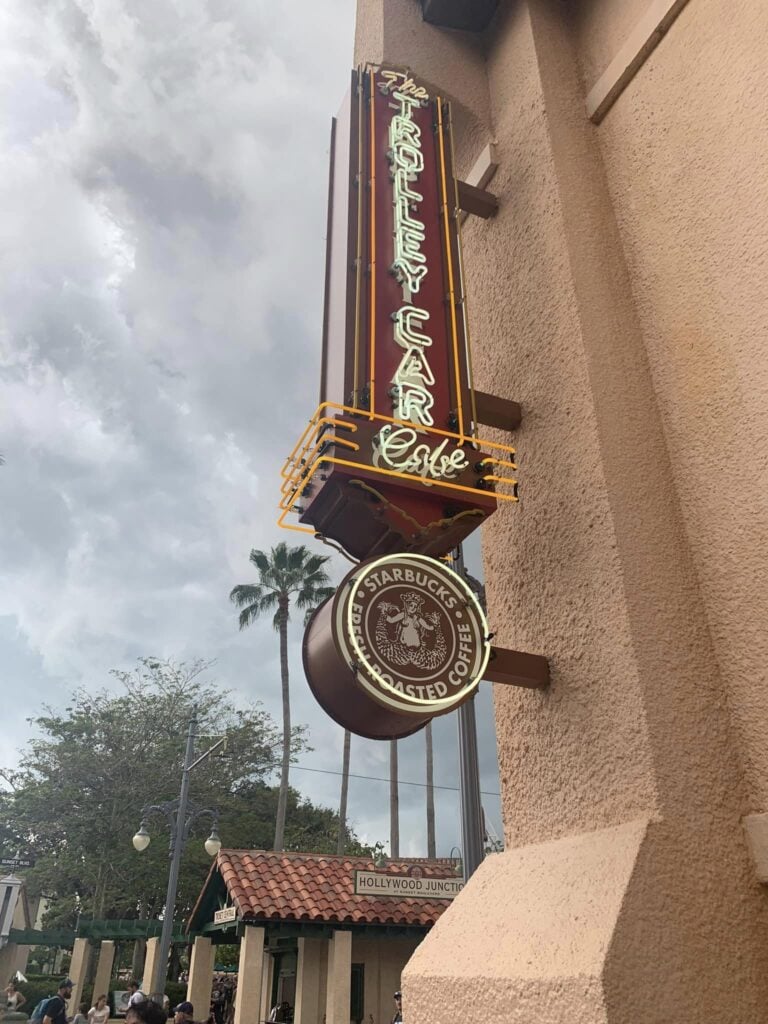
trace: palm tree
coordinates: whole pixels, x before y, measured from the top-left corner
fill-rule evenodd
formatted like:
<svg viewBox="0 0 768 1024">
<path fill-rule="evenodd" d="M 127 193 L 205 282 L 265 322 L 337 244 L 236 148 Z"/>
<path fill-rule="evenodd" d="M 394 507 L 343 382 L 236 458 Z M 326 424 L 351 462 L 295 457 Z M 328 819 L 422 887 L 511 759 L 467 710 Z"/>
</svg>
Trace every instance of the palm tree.
<svg viewBox="0 0 768 1024">
<path fill-rule="evenodd" d="M 434 859 L 436 855 L 434 785 L 432 722 L 426 724 L 425 733 L 426 755 L 426 805 L 427 827 L 427 856 Z"/>
<path fill-rule="evenodd" d="M 338 817 L 337 855 L 343 855 L 345 851 L 350 761 L 351 741 L 351 733 L 345 728 L 344 733 L 340 799 Z M 304 618 L 305 630 L 318 607 L 311 607 L 306 610 Z M 336 588 L 325 588 L 323 591 L 324 599 L 334 592 Z"/>
<path fill-rule="evenodd" d="M 395 860 L 399 859 L 399 801 L 398 778 L 398 748 L 396 739 L 390 739 L 390 857 Z"/>
<path fill-rule="evenodd" d="M 304 545 L 290 548 L 282 541 L 268 553 L 252 548 L 249 559 L 258 572 L 258 583 L 236 585 L 230 593 L 230 600 L 240 609 L 239 626 L 241 630 L 250 625 L 263 614 L 274 610 L 273 624 L 279 635 L 283 725 L 281 776 L 273 847 L 278 851 L 283 849 L 288 789 L 291 741 L 291 731 L 287 633 L 292 599 L 301 610 L 318 605 L 334 591 L 328 586 L 329 578 L 323 566 L 329 560 L 328 556 L 312 555 Z"/>
<path fill-rule="evenodd" d="M 339 827 L 337 843 L 337 855 L 343 855 L 345 851 L 347 810 L 351 742 L 351 733 L 345 729 L 344 736 L 342 773 L 339 812 Z"/>
</svg>

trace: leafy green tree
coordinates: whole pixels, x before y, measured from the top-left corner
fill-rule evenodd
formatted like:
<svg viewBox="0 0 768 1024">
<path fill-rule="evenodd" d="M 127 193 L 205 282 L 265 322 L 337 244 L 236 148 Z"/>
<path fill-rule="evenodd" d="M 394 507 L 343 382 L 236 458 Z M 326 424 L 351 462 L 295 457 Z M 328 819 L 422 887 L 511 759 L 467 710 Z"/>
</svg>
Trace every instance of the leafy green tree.
<svg viewBox="0 0 768 1024">
<path fill-rule="evenodd" d="M 298 608 L 304 610 L 317 606 L 333 592 L 324 566 L 329 560 L 328 556 L 312 555 L 304 545 L 290 548 L 282 541 L 268 553 L 252 548 L 249 558 L 258 573 L 257 583 L 236 585 L 230 593 L 230 598 L 240 610 L 239 625 L 241 631 L 266 613 L 273 613 L 273 625 L 279 636 L 282 701 L 283 737 L 279 799 L 275 823 L 273 848 L 278 851 L 284 849 L 291 751 L 291 729 L 288 654 L 288 626 L 291 604 L 294 600 Z"/>
<path fill-rule="evenodd" d="M 31 893 L 43 893 L 51 899 L 46 924 L 71 927 L 81 912 L 85 918 L 156 918 L 163 912 L 168 866 L 168 830 L 159 820 L 150 820 L 151 845 L 138 855 L 130 844 L 146 804 L 158 804 L 178 797 L 188 720 L 196 707 L 201 741 L 227 733 L 227 753 L 202 762 L 191 775 L 191 798 L 197 805 L 219 809 L 219 832 L 227 848 L 268 848 L 279 797 L 277 788 L 266 784 L 283 738 L 268 715 L 258 706 L 236 707 L 230 694 L 206 678 L 206 664 L 183 665 L 142 658 L 133 672 L 115 672 L 122 692 L 76 693 L 70 706 L 60 712 L 48 710 L 35 721 L 40 733 L 23 752 L 17 772 L 5 774 L 7 788 L 0 796 L 4 850 L 34 853 L 38 862 L 26 875 Z M 331 810 L 313 806 L 292 789 L 288 795 L 292 826 L 286 837 L 287 848 L 330 852 L 335 848 L 338 818 Z M 176 914 L 179 921 L 190 913 L 211 864 L 202 847 L 210 825 L 204 818 L 190 838 L 183 855 Z M 302 729 L 294 729 L 291 738 L 294 753 L 304 745 Z"/>
</svg>

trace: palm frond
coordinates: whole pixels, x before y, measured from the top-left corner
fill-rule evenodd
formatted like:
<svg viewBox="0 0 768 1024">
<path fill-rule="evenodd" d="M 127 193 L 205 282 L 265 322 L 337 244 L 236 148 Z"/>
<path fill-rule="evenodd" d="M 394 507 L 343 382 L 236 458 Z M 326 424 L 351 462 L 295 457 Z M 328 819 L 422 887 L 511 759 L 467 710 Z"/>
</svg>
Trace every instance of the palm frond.
<svg viewBox="0 0 768 1024">
<path fill-rule="evenodd" d="M 310 557 L 310 553 L 304 545 L 300 545 L 291 549 L 288 554 L 287 567 L 290 571 L 294 572 L 298 570 L 304 571 L 305 566 Z"/>
<path fill-rule="evenodd" d="M 307 606 L 302 605 L 297 599 L 298 607 L 306 607 L 303 623 L 304 627 L 306 628 L 314 614 L 322 604 L 334 594 L 336 588 L 329 587 L 323 589 L 316 594 L 316 600 Z"/>
<path fill-rule="evenodd" d="M 233 588 L 229 598 L 244 611 L 240 615 L 240 629 L 244 628 L 266 612 L 274 610 L 273 627 L 279 629 L 284 614 L 286 622 L 290 620 L 288 606 L 280 607 L 280 600 L 295 596 L 298 607 L 303 610 L 312 610 L 330 597 L 336 588 L 329 586 L 330 578 L 324 567 L 330 557 L 313 554 L 303 545 L 292 547 L 281 541 L 268 552 L 253 548 L 248 558 L 258 572 L 259 582 L 255 584 L 243 584 Z"/>
<path fill-rule="evenodd" d="M 310 585 L 305 585 L 299 592 L 296 598 L 296 604 L 301 609 L 319 606 L 335 592 L 336 587 L 317 587 Z"/>
<path fill-rule="evenodd" d="M 249 560 L 254 565 L 261 576 L 268 576 L 270 569 L 270 559 L 264 552 L 258 549 L 252 549 L 249 556 Z"/>
<path fill-rule="evenodd" d="M 246 584 L 242 584 L 234 587 L 230 593 L 229 599 L 239 607 L 256 602 L 261 600 L 263 593 L 263 589 L 260 585 Z"/>
<path fill-rule="evenodd" d="M 259 612 L 262 613 L 270 610 L 279 602 L 279 594 L 273 590 L 269 590 L 264 593 L 259 602 Z"/>
<path fill-rule="evenodd" d="M 311 555 L 307 560 L 304 566 L 305 573 L 309 576 L 319 573 L 322 568 L 329 560 L 329 556 Z M 327 577 L 327 573 L 323 569 L 321 574 Z"/>
<path fill-rule="evenodd" d="M 257 604 L 250 604 L 243 608 L 238 618 L 239 629 L 243 630 L 259 617 L 259 609 Z"/>
<path fill-rule="evenodd" d="M 290 557 L 291 553 L 294 549 L 289 550 L 286 542 L 281 542 L 271 549 L 271 563 L 279 572 L 285 572 L 290 566 Z"/>
</svg>

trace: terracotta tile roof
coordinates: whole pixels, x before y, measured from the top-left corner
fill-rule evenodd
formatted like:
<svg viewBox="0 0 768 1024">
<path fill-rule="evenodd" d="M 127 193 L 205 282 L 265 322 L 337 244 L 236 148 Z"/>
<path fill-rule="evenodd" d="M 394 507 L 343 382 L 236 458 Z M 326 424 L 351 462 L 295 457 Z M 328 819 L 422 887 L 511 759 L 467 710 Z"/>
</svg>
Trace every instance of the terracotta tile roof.
<svg viewBox="0 0 768 1024">
<path fill-rule="evenodd" d="M 220 850 L 214 872 L 219 871 L 240 918 L 266 920 L 391 925 L 432 926 L 450 902 L 436 899 L 381 897 L 354 894 L 355 870 L 372 871 L 376 869 L 370 858 L 298 853 L 279 853 L 268 851 Z M 446 860 L 413 859 L 408 861 L 390 862 L 385 870 L 387 874 L 405 874 L 415 865 L 421 868 L 424 878 L 453 878 L 453 862 Z"/>
</svg>

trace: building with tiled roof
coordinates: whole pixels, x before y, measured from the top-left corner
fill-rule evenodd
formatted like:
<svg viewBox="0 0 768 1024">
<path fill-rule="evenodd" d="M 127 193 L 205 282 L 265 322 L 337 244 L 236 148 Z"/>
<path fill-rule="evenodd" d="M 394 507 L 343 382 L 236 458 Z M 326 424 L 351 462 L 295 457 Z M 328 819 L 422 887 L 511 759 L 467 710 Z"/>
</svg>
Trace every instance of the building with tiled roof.
<svg viewBox="0 0 768 1024">
<path fill-rule="evenodd" d="M 322 1020 L 385 1022 L 393 1016 L 393 993 L 400 987 L 400 972 L 421 940 L 463 886 L 454 861 L 418 859 L 376 865 L 372 858 L 264 851 L 220 850 L 188 922 L 189 935 L 195 935 L 187 998 L 197 1007 L 208 1000 L 217 944 L 240 942 L 238 993 L 241 1009 L 235 1016 L 246 1024 L 266 1020 L 270 1007 L 285 1000 L 292 1008 L 295 1024 L 321 1024 Z M 251 1013 L 243 1017 L 246 1003 Z"/>
</svg>

